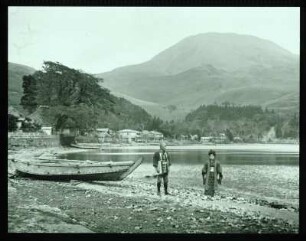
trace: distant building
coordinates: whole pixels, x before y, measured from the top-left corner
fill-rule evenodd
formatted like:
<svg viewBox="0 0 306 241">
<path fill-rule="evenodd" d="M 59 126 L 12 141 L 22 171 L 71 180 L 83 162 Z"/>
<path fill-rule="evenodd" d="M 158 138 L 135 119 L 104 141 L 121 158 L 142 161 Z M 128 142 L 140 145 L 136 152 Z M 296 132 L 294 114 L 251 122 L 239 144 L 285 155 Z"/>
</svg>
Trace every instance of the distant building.
<svg viewBox="0 0 306 241">
<path fill-rule="evenodd" d="M 274 125 L 273 127 L 271 127 L 269 131 L 263 136 L 261 141 L 264 142 L 271 142 L 275 140 L 276 138 L 276 133 Z"/>
<path fill-rule="evenodd" d="M 25 120 L 24 116 L 16 109 L 12 106 L 9 106 L 8 111 L 8 115 L 10 115 L 16 117 L 17 119 L 16 126 L 17 124 L 17 130 L 18 132 L 21 128 L 22 124 Z"/>
<path fill-rule="evenodd" d="M 165 136 L 161 133 L 157 131 L 150 131 L 150 138 L 154 140 L 155 141 L 159 141 L 163 139 L 164 137 Z"/>
<path fill-rule="evenodd" d="M 242 138 L 241 138 L 238 136 L 237 136 L 233 138 L 233 141 L 237 143 L 242 142 L 243 142 Z"/>
<path fill-rule="evenodd" d="M 212 136 L 205 136 L 200 138 L 201 143 L 212 143 L 214 139 Z"/>
<path fill-rule="evenodd" d="M 142 130 L 140 133 L 140 135 L 138 141 L 141 142 L 148 142 L 150 139 L 150 131 L 146 130 Z"/>
<path fill-rule="evenodd" d="M 24 117 L 19 117 L 17 121 L 17 130 L 21 130 L 19 129 L 22 127 L 22 123 L 26 120 L 25 119 Z"/>
<path fill-rule="evenodd" d="M 227 139 L 228 140 L 225 134 L 224 133 L 220 133 L 217 137 L 214 137 L 214 142 L 217 143 L 226 143 Z"/>
<path fill-rule="evenodd" d="M 97 134 L 100 142 L 110 142 L 112 141 L 112 137 L 113 131 L 108 128 L 97 128 L 96 131 Z"/>
<path fill-rule="evenodd" d="M 125 142 L 129 142 L 129 143 L 133 141 L 137 141 L 140 137 L 140 132 L 135 130 L 127 129 L 123 129 L 125 130 L 121 130 L 117 132 L 118 134 L 119 139 Z"/>
<path fill-rule="evenodd" d="M 107 128 L 97 128 L 96 131 L 96 133 L 100 136 L 112 135 L 113 133 L 113 131 L 111 129 Z"/>
<path fill-rule="evenodd" d="M 52 127 L 46 126 L 42 126 L 44 127 L 41 127 L 42 132 L 43 132 L 48 135 L 52 135 Z"/>
<path fill-rule="evenodd" d="M 194 135 L 190 135 L 190 139 L 194 141 L 197 140 L 198 140 L 198 135 L 196 134 Z"/>
</svg>

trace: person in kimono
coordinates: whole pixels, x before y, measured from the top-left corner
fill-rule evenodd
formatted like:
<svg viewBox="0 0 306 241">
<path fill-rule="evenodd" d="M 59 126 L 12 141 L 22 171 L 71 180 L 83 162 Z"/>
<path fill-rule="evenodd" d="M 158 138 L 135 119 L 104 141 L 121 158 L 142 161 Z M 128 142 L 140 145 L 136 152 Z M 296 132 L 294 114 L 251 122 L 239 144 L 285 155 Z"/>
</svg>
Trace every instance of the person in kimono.
<svg viewBox="0 0 306 241">
<path fill-rule="evenodd" d="M 156 171 L 157 175 L 157 194 L 160 195 L 160 192 L 162 180 L 163 180 L 165 195 L 169 195 L 168 190 L 168 178 L 169 170 L 171 165 L 170 156 L 168 152 L 166 150 L 166 144 L 165 142 L 161 142 L 160 145 L 160 150 L 154 153 L 153 160 L 153 165 Z"/>
<path fill-rule="evenodd" d="M 223 178 L 222 169 L 220 162 L 216 159 L 216 153 L 214 150 L 210 150 L 208 154 L 209 158 L 209 160 L 205 163 L 203 168 L 202 171 L 203 183 L 205 192 L 204 193 L 205 195 L 214 196 L 215 192 L 218 188 L 218 184 L 221 184 Z"/>
</svg>

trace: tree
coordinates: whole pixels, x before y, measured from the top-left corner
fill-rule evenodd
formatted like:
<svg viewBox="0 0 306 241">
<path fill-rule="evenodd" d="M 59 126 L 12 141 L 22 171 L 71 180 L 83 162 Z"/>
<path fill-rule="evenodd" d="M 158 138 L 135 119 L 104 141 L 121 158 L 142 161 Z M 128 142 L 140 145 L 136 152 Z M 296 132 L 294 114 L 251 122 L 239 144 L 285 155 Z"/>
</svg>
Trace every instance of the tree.
<svg viewBox="0 0 306 241">
<path fill-rule="evenodd" d="M 34 112 L 37 107 L 37 86 L 36 79 L 31 75 L 26 75 L 28 76 L 23 76 L 23 86 L 22 84 L 23 90 L 23 95 L 21 98 L 21 103 L 20 103 L 23 107 L 26 110 L 30 113 Z"/>
<path fill-rule="evenodd" d="M 55 125 L 57 130 L 62 129 L 68 119 L 72 119 L 75 124 L 75 128 L 86 131 L 94 129 L 98 126 L 102 126 L 112 128 L 132 128 L 136 129 L 149 127 L 148 126 L 152 118 L 148 113 L 141 108 L 134 105 L 122 98 L 118 98 L 110 94 L 110 91 L 100 86 L 101 79 L 89 74 L 68 67 L 56 62 L 46 61 L 44 63 L 42 71 L 37 71 L 33 74 L 24 78 L 24 93 L 22 102 L 29 111 L 34 111 L 39 105 L 45 105 L 49 107 L 48 111 L 44 111 L 43 115 L 52 123 Z"/>
<path fill-rule="evenodd" d="M 233 135 L 229 129 L 226 129 L 225 134 L 227 138 L 228 138 L 230 142 L 232 142 L 234 138 Z"/>
<path fill-rule="evenodd" d="M 277 124 L 275 128 L 275 132 L 276 138 L 282 138 L 283 136 L 280 124 Z"/>
</svg>

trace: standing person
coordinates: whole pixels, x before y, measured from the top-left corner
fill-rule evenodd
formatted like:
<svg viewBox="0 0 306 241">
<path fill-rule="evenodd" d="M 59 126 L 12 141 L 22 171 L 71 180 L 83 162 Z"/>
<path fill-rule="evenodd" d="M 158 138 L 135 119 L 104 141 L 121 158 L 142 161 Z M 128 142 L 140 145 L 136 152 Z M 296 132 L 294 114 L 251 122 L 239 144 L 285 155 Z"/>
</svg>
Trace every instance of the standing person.
<svg viewBox="0 0 306 241">
<path fill-rule="evenodd" d="M 216 159 L 216 153 L 214 150 L 210 150 L 208 154 L 209 155 L 209 159 L 204 165 L 203 170 L 202 168 L 203 183 L 205 187 L 205 195 L 214 196 L 216 190 L 218 186 L 219 183 L 220 185 L 223 177 L 221 165 Z"/>
<path fill-rule="evenodd" d="M 153 160 L 153 165 L 158 175 L 157 178 L 157 194 L 160 195 L 160 191 L 162 179 L 163 179 L 165 195 L 168 195 L 168 176 L 171 163 L 170 160 L 170 156 L 168 152 L 166 150 L 166 143 L 162 141 L 160 144 L 160 150 L 154 153 Z"/>
</svg>

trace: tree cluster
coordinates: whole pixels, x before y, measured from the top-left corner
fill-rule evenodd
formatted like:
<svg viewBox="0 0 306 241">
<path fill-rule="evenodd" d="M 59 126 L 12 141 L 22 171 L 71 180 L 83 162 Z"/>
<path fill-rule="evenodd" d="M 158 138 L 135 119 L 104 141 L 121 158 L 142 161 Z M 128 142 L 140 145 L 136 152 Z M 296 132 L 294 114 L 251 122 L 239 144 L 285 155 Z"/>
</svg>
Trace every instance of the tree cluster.
<svg viewBox="0 0 306 241">
<path fill-rule="evenodd" d="M 74 128 L 83 131 L 93 130 L 98 127 L 108 127 L 116 129 L 133 125 L 135 127 L 145 125 L 151 117 L 141 108 L 133 105 L 125 100 L 114 96 L 110 94 L 109 90 L 102 88 L 99 84 L 101 80 L 89 74 L 70 68 L 61 64 L 48 61 L 44 62 L 43 69 L 34 73 L 34 74 L 23 77 L 23 87 L 24 93 L 21 99 L 21 104 L 25 110 L 31 113 L 41 106 L 45 106 L 49 107 L 43 113 L 45 118 L 58 130 L 66 128 Z"/>
</svg>

